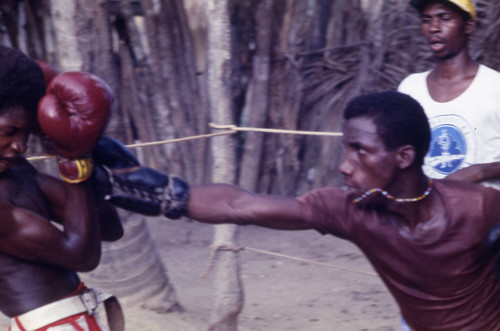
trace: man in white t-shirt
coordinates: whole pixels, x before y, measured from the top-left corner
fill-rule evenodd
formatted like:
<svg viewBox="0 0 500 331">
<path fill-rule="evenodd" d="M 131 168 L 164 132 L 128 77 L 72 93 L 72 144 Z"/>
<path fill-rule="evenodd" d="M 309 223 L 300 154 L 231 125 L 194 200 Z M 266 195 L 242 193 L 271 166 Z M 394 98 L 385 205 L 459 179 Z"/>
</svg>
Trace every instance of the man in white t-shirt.
<svg viewBox="0 0 500 331">
<path fill-rule="evenodd" d="M 476 10 L 472 0 L 410 0 L 410 4 L 420 11 L 421 28 L 436 59 L 436 67 L 426 72 L 411 74 L 400 83 L 398 91 L 408 94 L 421 103 L 429 119 L 432 131 L 432 138 L 430 148 L 425 160 L 424 171 L 429 177 L 438 178 L 444 177 L 482 183 L 500 189 L 500 73 L 472 60 L 468 51 L 468 40 L 476 25 Z"/>
<path fill-rule="evenodd" d="M 411 74 L 400 83 L 398 90 L 413 97 L 422 105 L 430 123 L 432 135 L 429 150 L 423 167 L 427 176 L 435 178 L 448 178 L 481 183 L 500 189 L 500 73 L 472 60 L 468 48 L 469 37 L 476 28 L 476 9 L 472 0 L 410 0 L 410 4 L 419 11 L 421 20 L 421 29 L 428 42 L 436 61 L 436 66 L 429 71 Z M 411 330 L 402 318 L 401 331 Z"/>
</svg>

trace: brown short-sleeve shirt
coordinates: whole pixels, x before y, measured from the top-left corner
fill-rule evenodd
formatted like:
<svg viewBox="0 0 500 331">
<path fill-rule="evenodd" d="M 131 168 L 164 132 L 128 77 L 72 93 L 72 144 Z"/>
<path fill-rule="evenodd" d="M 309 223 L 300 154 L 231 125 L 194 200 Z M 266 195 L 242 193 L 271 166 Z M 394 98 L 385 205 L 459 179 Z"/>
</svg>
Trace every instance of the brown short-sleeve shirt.
<svg viewBox="0 0 500 331">
<path fill-rule="evenodd" d="M 314 228 L 324 234 L 331 234 L 352 241 L 362 250 L 379 274 L 399 305 L 402 313 L 409 325 L 418 330 L 500 330 L 500 283 L 494 277 L 492 264 L 497 256 L 484 248 L 484 240 L 491 227 L 500 222 L 500 191 L 478 185 L 442 180 L 435 180 L 434 188 L 439 193 L 445 208 L 442 221 L 446 223 L 446 229 L 440 237 L 427 241 L 423 240 L 415 241 L 402 236 L 394 224 L 389 213 L 375 209 L 361 208 L 351 202 L 347 192 L 337 188 L 326 188 L 313 191 L 298 198 L 304 219 Z"/>
</svg>

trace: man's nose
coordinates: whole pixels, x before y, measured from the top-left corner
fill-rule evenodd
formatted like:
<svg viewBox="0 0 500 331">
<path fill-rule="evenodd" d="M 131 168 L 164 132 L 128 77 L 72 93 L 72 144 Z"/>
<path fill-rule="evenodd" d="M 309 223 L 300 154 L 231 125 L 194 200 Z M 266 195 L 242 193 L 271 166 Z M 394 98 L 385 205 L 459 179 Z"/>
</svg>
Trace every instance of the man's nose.
<svg viewBox="0 0 500 331">
<path fill-rule="evenodd" d="M 440 31 L 441 25 L 441 23 L 439 19 L 433 18 L 435 19 L 431 19 L 430 26 L 430 30 L 431 32 L 435 32 Z"/>
<path fill-rule="evenodd" d="M 347 176 L 352 174 L 353 172 L 354 167 L 352 165 L 348 160 L 347 157 L 344 157 L 344 158 L 340 164 L 339 166 L 339 170 L 342 175 Z"/>
<path fill-rule="evenodd" d="M 19 154 L 23 154 L 27 149 L 27 145 L 25 141 L 23 140 L 17 140 L 12 143 L 12 147 L 15 152 Z"/>
</svg>

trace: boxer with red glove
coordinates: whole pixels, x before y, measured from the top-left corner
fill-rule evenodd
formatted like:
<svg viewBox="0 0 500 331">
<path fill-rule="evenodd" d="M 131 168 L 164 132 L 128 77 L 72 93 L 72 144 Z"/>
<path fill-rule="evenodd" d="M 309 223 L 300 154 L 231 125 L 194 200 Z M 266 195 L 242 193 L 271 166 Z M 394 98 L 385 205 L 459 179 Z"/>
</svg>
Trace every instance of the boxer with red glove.
<svg viewBox="0 0 500 331">
<path fill-rule="evenodd" d="M 121 208 L 144 215 L 155 216 L 161 215 L 176 220 L 185 214 L 189 188 L 186 182 L 175 176 L 169 176 L 148 167 L 141 167 L 139 162 L 131 152 L 120 142 L 110 137 L 103 137 L 93 151 L 92 156 L 97 170 L 102 166 L 106 173 L 97 171 L 94 177 L 94 193 L 101 192 L 100 196 L 114 205 Z"/>
<path fill-rule="evenodd" d="M 36 121 L 38 105 L 46 90 L 41 67 L 21 51 L 0 45 L 0 215 L 0 282 L 2 286 L 0 292 L 0 311 L 10 318 L 10 330 L 42 330 L 56 328 L 72 329 L 78 325 L 85 329 L 102 330 L 94 311 L 97 307 L 99 292 L 83 287 L 77 272 L 94 270 L 101 259 L 101 241 L 114 241 L 123 236 L 123 229 L 115 209 L 111 203 L 95 204 L 90 181 L 72 185 L 37 170 L 23 155 L 28 147 L 26 143 Z M 115 325 L 108 323 L 111 330 L 124 330 L 121 322 Z M 55 141 L 54 146 L 60 146 L 61 142 Z"/>
<path fill-rule="evenodd" d="M 102 135 L 110 119 L 113 97 L 110 87 L 102 80 L 93 74 L 82 72 L 66 72 L 53 78 L 47 87 L 45 96 L 40 100 L 37 116 L 40 128 L 53 144 L 53 150 L 58 156 L 58 164 L 61 177 L 69 183 L 78 183 L 91 177 L 93 170 L 93 163 L 90 154 Z"/>
</svg>

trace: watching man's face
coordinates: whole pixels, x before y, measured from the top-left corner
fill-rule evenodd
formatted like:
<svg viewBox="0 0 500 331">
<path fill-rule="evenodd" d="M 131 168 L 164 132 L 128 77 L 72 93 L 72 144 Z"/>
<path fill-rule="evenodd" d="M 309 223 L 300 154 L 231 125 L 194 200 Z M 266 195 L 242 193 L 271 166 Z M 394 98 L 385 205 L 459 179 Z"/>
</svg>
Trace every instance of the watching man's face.
<svg viewBox="0 0 500 331">
<path fill-rule="evenodd" d="M 468 34 L 472 32 L 470 30 L 471 26 L 467 25 L 461 13 L 455 7 L 440 3 L 431 2 L 425 6 L 421 12 L 421 29 L 428 42 L 430 47 L 436 58 L 443 59 L 451 58 L 461 52 L 466 50 Z"/>
</svg>

